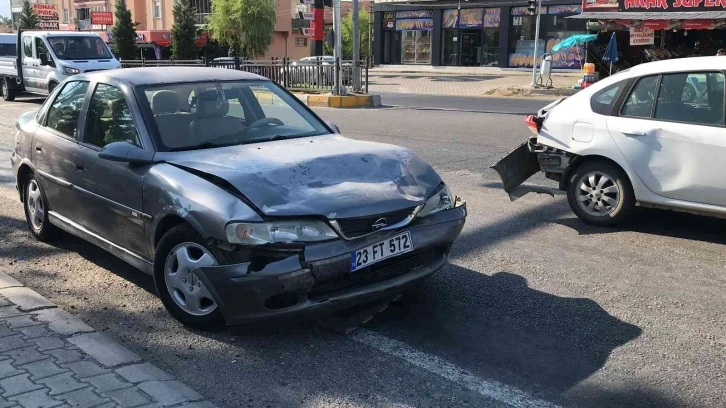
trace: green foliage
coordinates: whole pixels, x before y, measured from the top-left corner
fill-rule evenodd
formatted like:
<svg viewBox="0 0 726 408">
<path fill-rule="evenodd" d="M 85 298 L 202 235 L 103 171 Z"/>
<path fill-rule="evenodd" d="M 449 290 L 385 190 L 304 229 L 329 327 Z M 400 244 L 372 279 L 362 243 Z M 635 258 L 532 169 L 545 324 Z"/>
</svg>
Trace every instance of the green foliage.
<svg viewBox="0 0 726 408">
<path fill-rule="evenodd" d="M 196 11 L 189 0 L 176 0 L 172 10 L 174 23 L 171 30 L 172 42 L 172 57 L 176 60 L 191 60 L 198 58 L 198 53 L 195 41 L 197 33 L 197 28 L 195 24 L 195 17 Z"/>
<path fill-rule="evenodd" d="M 113 44 L 114 50 L 121 60 L 131 60 L 136 59 L 137 54 L 136 37 L 136 24 L 132 21 L 131 14 L 126 5 L 126 0 L 117 0 L 115 7 L 115 23 L 112 29 Z"/>
<path fill-rule="evenodd" d="M 37 29 L 40 21 L 38 16 L 33 13 L 32 5 L 26 0 L 23 4 L 18 23 L 20 29 Z"/>
<path fill-rule="evenodd" d="M 341 35 L 342 39 L 342 49 L 343 59 L 348 60 L 352 60 L 353 56 L 353 25 L 352 12 L 343 19 Z M 360 57 L 362 61 L 369 54 L 370 20 L 370 15 L 367 11 L 359 10 L 360 53 Z M 326 55 L 333 55 L 334 51 L 332 47 L 328 47 L 327 42 L 324 47 Z"/>
<path fill-rule="evenodd" d="M 275 3 L 271 0 L 212 0 L 213 13 L 209 18 L 208 26 L 211 31 L 213 39 L 224 45 L 230 47 L 232 54 L 248 57 L 256 57 L 264 55 L 267 51 L 272 41 L 272 36 L 276 21 Z"/>
<path fill-rule="evenodd" d="M 0 26 L 12 26 L 12 21 L 10 18 L 0 15 Z"/>
</svg>

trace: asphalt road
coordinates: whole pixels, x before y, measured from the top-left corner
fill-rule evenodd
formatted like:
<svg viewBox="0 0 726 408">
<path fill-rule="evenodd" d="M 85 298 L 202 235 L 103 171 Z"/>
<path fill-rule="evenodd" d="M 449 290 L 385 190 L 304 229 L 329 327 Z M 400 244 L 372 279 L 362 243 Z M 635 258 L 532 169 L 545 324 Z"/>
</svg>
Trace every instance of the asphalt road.
<svg viewBox="0 0 726 408">
<path fill-rule="evenodd" d="M 468 112 L 499 113 L 521 115 L 532 114 L 556 99 L 546 98 L 517 98 L 495 97 L 479 97 L 436 95 L 426 95 L 402 93 L 380 93 L 383 106 L 410 107 L 435 110 L 454 110 Z"/>
<path fill-rule="evenodd" d="M 724 221 L 657 211 L 642 211 L 620 230 L 586 227 L 572 216 L 561 193 L 551 190 L 554 196 L 530 194 L 512 203 L 503 193 L 489 165 L 528 136 L 519 116 L 396 108 L 369 110 L 317 110 L 325 119 L 336 122 L 348 137 L 406 145 L 433 164 L 455 192 L 467 199 L 470 213 L 464 232 L 453 250 L 450 265 L 352 335 L 337 335 L 312 322 L 250 329 L 240 333 L 201 333 L 185 329 L 168 316 L 155 295 L 151 279 L 97 248 L 69 236 L 51 246 L 31 240 L 4 159 L 0 164 L 0 268 L 172 374 L 223 407 L 508 407 L 726 407 L 726 346 Z M 7 155 L 12 144 L 12 119 L 35 105 L 0 103 L 0 153 Z M 551 189 L 553 184 L 537 176 L 531 182 Z"/>
</svg>

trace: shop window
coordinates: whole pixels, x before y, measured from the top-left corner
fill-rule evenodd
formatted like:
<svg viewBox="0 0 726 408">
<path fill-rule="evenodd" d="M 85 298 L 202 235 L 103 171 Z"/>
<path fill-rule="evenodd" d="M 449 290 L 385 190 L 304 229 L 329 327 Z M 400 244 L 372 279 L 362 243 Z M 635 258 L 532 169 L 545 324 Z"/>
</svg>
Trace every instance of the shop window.
<svg viewBox="0 0 726 408">
<path fill-rule="evenodd" d="M 592 97 L 590 102 L 593 112 L 603 115 L 610 115 L 616 101 L 618 93 L 622 87 L 623 81 L 607 86 L 607 87 L 595 93 Z"/>
<path fill-rule="evenodd" d="M 573 35 L 586 33 L 586 21 L 581 19 L 570 19 L 560 15 L 548 15 L 543 17 L 542 15 L 546 29 L 546 52 L 552 55 L 553 61 L 553 68 L 581 68 L 585 62 L 585 47 L 580 45 L 560 50 L 559 52 L 553 52 L 552 48 L 561 41 Z"/>
<path fill-rule="evenodd" d="M 306 47 L 307 45 L 307 38 L 303 37 L 296 37 L 295 40 L 295 46 L 298 47 Z"/>
<path fill-rule="evenodd" d="M 510 26 L 510 42 L 509 67 L 532 67 L 535 45 L 536 23 L 536 16 L 520 15 L 518 16 L 511 16 L 512 20 Z M 544 47 L 545 43 L 541 36 L 537 43 L 538 53 L 538 64 L 544 51 Z M 540 35 L 542 35 L 544 30 L 540 30 Z"/>
<path fill-rule="evenodd" d="M 708 125 L 724 126 L 724 75 L 720 73 L 683 73 L 663 75 L 659 88 L 654 118 L 659 120 Z"/>
<path fill-rule="evenodd" d="M 401 48 L 402 50 L 401 63 L 406 64 L 431 64 L 431 31 L 410 30 L 406 30 L 402 32 Z"/>
<path fill-rule="evenodd" d="M 658 76 L 649 76 L 639 80 L 628 97 L 621 111 L 621 116 L 630 117 L 650 118 L 652 114 L 655 100 L 656 86 Z"/>
</svg>

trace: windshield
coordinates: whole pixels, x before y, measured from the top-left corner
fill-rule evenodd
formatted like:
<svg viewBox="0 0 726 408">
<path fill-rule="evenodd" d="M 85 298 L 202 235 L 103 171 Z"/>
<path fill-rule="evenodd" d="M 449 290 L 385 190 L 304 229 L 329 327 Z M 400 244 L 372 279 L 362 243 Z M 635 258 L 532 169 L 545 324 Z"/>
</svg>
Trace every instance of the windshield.
<svg viewBox="0 0 726 408">
<path fill-rule="evenodd" d="M 55 54 L 59 59 L 66 60 L 82 60 L 105 59 L 111 59 L 112 57 L 107 47 L 100 37 L 90 36 L 71 36 L 63 37 L 60 36 L 47 38 Z"/>
<path fill-rule="evenodd" d="M 13 44 L 6 44 L 0 43 L 0 57 L 16 56 L 16 46 L 13 42 Z"/>
<path fill-rule="evenodd" d="M 157 129 L 157 150 L 162 151 L 191 150 L 328 134 L 329 130 L 294 97 L 286 93 L 277 85 L 269 81 L 231 81 L 227 82 L 208 82 L 168 84 L 160 86 L 144 87 L 140 96 L 144 99 L 141 103 L 147 106 Z"/>
</svg>

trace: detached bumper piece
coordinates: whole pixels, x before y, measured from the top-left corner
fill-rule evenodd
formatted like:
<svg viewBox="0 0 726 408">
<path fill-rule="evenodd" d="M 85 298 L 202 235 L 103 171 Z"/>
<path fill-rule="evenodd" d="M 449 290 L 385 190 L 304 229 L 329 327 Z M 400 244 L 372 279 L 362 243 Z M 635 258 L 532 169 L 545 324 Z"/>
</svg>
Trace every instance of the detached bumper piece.
<svg viewBox="0 0 726 408">
<path fill-rule="evenodd" d="M 321 243 L 313 252 L 317 253 L 330 251 L 332 256 L 308 262 L 303 253 L 290 253 L 289 257 L 267 264 L 261 270 L 251 271 L 249 263 L 199 268 L 198 276 L 206 285 L 229 325 L 327 314 L 356 306 L 394 297 L 432 274 L 445 265 L 452 244 L 463 228 L 466 214 L 466 205 L 421 220 L 405 230 L 410 232 L 414 246 L 412 252 L 390 258 L 350 273 L 351 247 L 340 248 L 341 242 Z M 365 239 L 358 243 L 347 242 L 343 244 L 364 247 L 371 243 Z M 384 235 L 368 239 L 386 239 Z"/>
</svg>

